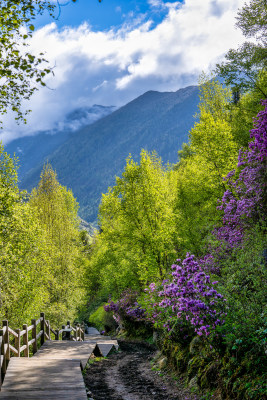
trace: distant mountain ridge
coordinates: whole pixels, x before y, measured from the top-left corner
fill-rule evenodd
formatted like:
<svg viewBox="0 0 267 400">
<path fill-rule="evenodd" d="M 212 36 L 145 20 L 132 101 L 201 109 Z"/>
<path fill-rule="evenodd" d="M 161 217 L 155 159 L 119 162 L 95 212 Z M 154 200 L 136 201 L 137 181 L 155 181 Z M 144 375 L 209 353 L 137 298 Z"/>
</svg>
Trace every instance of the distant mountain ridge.
<svg viewBox="0 0 267 400">
<path fill-rule="evenodd" d="M 117 107 L 111 106 L 94 105 L 91 107 L 84 107 L 76 109 L 68 114 L 63 121 L 58 121 L 56 125 L 51 130 L 47 131 L 36 132 L 34 136 L 27 136 L 20 138 L 14 140 L 4 147 L 9 154 L 14 154 L 18 155 L 20 167 L 18 173 L 20 180 L 24 180 L 25 174 L 42 162 L 42 165 L 52 153 L 68 139 L 71 134 L 85 126 L 91 124 L 114 111 Z"/>
<path fill-rule="evenodd" d="M 175 92 L 163 92 L 149 91 L 119 109 L 91 124 L 69 134 L 66 140 L 53 149 L 47 158 L 57 172 L 60 183 L 72 189 L 80 205 L 80 216 L 87 221 L 91 222 L 96 220 L 98 207 L 102 193 L 107 192 L 108 186 L 114 185 L 116 176 L 121 174 L 125 165 L 125 160 L 130 152 L 134 160 L 138 160 L 142 148 L 151 151 L 156 150 L 164 163 L 168 162 L 173 163 L 177 162 L 177 152 L 188 139 L 188 133 L 194 122 L 193 116 L 196 112 L 198 101 L 198 86 L 190 86 Z M 34 167 L 27 171 L 24 170 L 20 186 L 28 190 L 37 185 L 42 167 L 42 162 L 38 162 Z"/>
</svg>

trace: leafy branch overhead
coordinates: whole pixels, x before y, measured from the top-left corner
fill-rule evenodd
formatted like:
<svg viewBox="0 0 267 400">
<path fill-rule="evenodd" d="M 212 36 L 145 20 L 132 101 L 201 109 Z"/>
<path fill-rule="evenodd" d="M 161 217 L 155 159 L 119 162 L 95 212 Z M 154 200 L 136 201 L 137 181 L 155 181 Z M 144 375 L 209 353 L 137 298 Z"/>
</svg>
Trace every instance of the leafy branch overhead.
<svg viewBox="0 0 267 400">
<path fill-rule="evenodd" d="M 226 55 L 226 61 L 217 65 L 217 73 L 224 78 L 227 84 L 233 86 L 236 92 L 241 92 L 256 87 L 263 97 L 266 98 L 267 94 L 263 87 L 263 83 L 266 78 L 267 54 L 266 43 L 267 45 L 267 27 L 266 23 L 267 17 L 267 4 L 266 0 L 252 0 L 248 5 L 246 4 L 238 13 L 236 26 L 240 29 L 245 37 L 252 41 L 246 41 L 236 50 L 231 48 Z"/>
<path fill-rule="evenodd" d="M 46 9 L 52 17 L 55 6 L 46 1 L 36 0 L 38 1 L 29 0 L 21 1 L 11 0 L 1 1 L 0 16 L 0 67 L 1 94 L 0 111 L 2 115 L 10 109 L 16 113 L 16 121 L 25 121 L 25 115 L 28 111 L 24 112 L 22 109 L 22 99 L 28 100 L 39 85 L 45 86 L 44 77 L 52 72 L 50 67 L 44 66 L 46 61 L 41 52 L 37 57 L 26 50 L 28 46 L 27 42 L 34 32 L 34 27 L 33 22 L 37 15 L 42 14 Z"/>
</svg>

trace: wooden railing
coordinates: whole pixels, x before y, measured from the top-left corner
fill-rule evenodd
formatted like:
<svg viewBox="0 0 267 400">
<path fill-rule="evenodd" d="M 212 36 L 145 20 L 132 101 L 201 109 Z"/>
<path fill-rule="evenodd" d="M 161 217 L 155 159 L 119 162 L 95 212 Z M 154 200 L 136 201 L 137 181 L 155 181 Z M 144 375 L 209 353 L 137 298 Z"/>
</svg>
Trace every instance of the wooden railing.
<svg viewBox="0 0 267 400">
<path fill-rule="evenodd" d="M 56 340 L 64 339 L 64 334 L 67 333 L 69 338 L 74 341 L 84 341 L 84 326 L 77 324 L 73 328 L 68 320 L 67 325 L 63 325 L 61 329 L 52 329 L 49 320 L 45 320 L 45 313 L 40 313 L 40 317 L 38 320 L 34 319 L 31 320 L 31 325 L 24 324 L 22 329 L 11 329 L 7 320 L 2 321 L 2 329 L 0 329 L 0 362 L 1 368 L 0 391 L 1 389 L 1 384 L 6 373 L 11 356 L 20 357 L 22 356 L 27 357 L 36 353 L 39 347 L 43 345 L 46 340 L 51 340 L 51 333 L 53 333 Z"/>
</svg>

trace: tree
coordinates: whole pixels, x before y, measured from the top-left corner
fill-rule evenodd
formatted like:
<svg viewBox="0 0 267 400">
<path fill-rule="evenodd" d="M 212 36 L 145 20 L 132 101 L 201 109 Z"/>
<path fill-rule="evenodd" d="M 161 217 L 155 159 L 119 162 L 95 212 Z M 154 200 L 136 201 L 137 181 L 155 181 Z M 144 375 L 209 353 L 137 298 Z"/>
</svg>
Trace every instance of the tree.
<svg viewBox="0 0 267 400">
<path fill-rule="evenodd" d="M 24 113 L 21 106 L 22 99 L 29 99 L 39 85 L 45 86 L 44 77 L 51 72 L 51 68 L 42 65 L 45 61 L 41 53 L 38 57 L 27 52 L 27 40 L 31 37 L 34 30 L 33 21 L 39 13 L 43 13 L 46 9 L 52 15 L 55 6 L 48 1 L 40 0 L 26 0 L 22 1 L 12 0 L 5 0 L 1 2 L 0 15 L 0 66 L 1 93 L 0 111 L 2 115 L 10 109 L 16 113 L 16 120 L 25 122 Z"/>
<path fill-rule="evenodd" d="M 49 278 L 49 255 L 47 251 L 47 246 L 46 237 L 40 226 L 36 217 L 25 200 L 25 194 L 19 192 L 17 184 L 17 172 L 16 159 L 12 159 L 4 150 L 2 145 L 0 145 L 0 314 L 2 319 L 7 319 L 14 325 L 20 324 L 27 322 L 43 308 L 44 309 L 49 299 L 47 289 Z"/>
<path fill-rule="evenodd" d="M 51 278 L 49 288 L 49 296 L 50 302 L 47 313 L 53 321 L 61 321 L 66 318 L 74 317 L 76 309 L 79 305 L 83 294 L 82 285 L 81 283 L 83 279 L 82 246 L 79 230 L 79 222 L 77 214 L 78 210 L 78 205 L 73 196 L 72 192 L 59 184 L 57 177 L 51 166 L 48 164 L 44 166 L 38 187 L 31 192 L 30 205 L 37 215 L 39 222 L 47 237 L 47 244 L 51 258 L 50 262 Z"/>
<path fill-rule="evenodd" d="M 199 111 L 197 115 L 198 120 L 190 132 L 189 145 L 185 146 L 180 154 L 180 161 L 176 167 L 177 184 L 175 205 L 176 235 L 181 238 L 179 256 L 185 256 L 187 251 L 193 251 L 195 255 L 201 255 L 204 249 L 204 243 L 219 215 L 216 209 L 217 199 L 221 197 L 225 189 L 224 178 L 231 168 L 235 167 L 238 148 L 233 136 L 230 121 L 230 114 L 229 105 L 231 97 L 231 92 L 228 88 L 224 88 L 218 81 L 201 76 Z"/>
<path fill-rule="evenodd" d="M 236 26 L 241 29 L 246 38 L 252 38 L 252 41 L 246 41 L 238 50 L 230 49 L 226 55 L 226 61 L 217 65 L 217 73 L 223 77 L 227 85 L 232 85 L 235 92 L 240 92 L 245 91 L 254 87 L 260 92 L 262 97 L 267 98 L 267 91 L 263 84 L 266 79 L 267 53 L 266 45 L 267 43 L 267 31 L 266 27 L 267 11 L 267 4 L 266 0 L 251 0 L 249 4 L 246 4 L 238 13 Z"/>
<path fill-rule="evenodd" d="M 47 0 L 25 0 L 21 1 L 15 0 L 2 0 L 0 8 L 0 80 L 1 84 L 0 89 L 0 112 L 3 116 L 10 108 L 16 115 L 15 119 L 19 122 L 22 121 L 26 123 L 25 115 L 30 111 L 24 112 L 22 108 L 22 100 L 29 100 L 32 95 L 39 87 L 46 86 L 44 78 L 49 74 L 53 72 L 51 67 L 45 65 L 46 61 L 41 53 L 37 56 L 27 52 L 28 39 L 32 36 L 34 29 L 34 21 L 36 17 L 46 11 L 53 17 L 55 8 L 59 6 L 59 12 L 61 6 L 60 1 L 55 2 Z"/>
<path fill-rule="evenodd" d="M 98 271 L 99 282 L 96 286 L 107 294 L 112 292 L 116 296 L 120 295 L 123 289 L 130 287 L 136 289 L 142 287 L 145 283 L 158 277 L 163 278 L 166 274 L 166 267 L 176 258 L 175 246 L 176 236 L 174 230 L 173 203 L 175 182 L 173 178 L 173 172 L 168 168 L 163 167 L 160 160 L 155 153 L 150 154 L 143 150 L 141 154 L 140 164 L 134 162 L 130 156 L 127 160 L 125 168 L 121 178 L 117 178 L 116 184 L 107 194 L 103 195 L 99 213 L 99 221 L 101 230 L 96 239 L 90 261 L 90 273 L 95 282 L 96 275 L 93 271 Z"/>
</svg>

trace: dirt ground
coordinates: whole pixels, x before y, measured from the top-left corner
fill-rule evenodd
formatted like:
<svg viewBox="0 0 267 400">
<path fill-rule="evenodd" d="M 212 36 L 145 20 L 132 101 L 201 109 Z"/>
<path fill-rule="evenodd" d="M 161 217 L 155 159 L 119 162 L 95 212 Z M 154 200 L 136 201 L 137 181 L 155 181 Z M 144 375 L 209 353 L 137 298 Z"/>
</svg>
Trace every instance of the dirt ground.
<svg viewBox="0 0 267 400">
<path fill-rule="evenodd" d="M 166 375 L 161 377 L 162 371 L 151 370 L 151 361 L 155 354 L 155 350 L 145 343 L 141 343 L 120 341 L 120 352 L 114 353 L 107 358 L 90 364 L 84 377 L 86 386 L 88 389 L 88 399 L 99 400 L 197 400 L 196 396 L 191 394 L 179 383 Z"/>
</svg>

